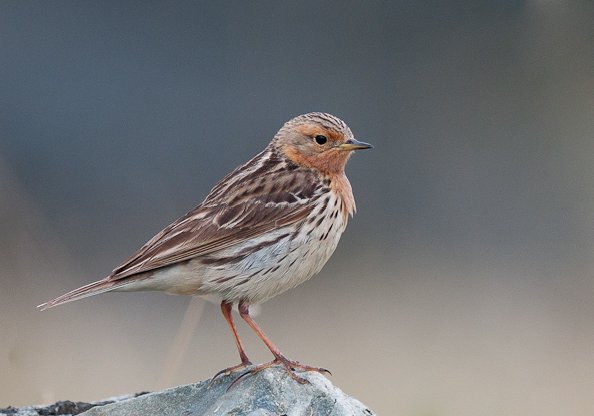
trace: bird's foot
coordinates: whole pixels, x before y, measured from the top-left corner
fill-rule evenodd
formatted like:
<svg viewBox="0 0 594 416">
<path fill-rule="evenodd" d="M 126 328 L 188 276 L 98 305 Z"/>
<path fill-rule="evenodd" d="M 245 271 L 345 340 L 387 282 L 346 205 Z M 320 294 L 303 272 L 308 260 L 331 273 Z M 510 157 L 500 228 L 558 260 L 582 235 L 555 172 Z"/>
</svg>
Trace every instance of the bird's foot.
<svg viewBox="0 0 594 416">
<path fill-rule="evenodd" d="M 220 376 L 224 375 L 228 375 L 239 370 L 242 370 L 252 365 L 251 361 L 247 360 L 237 365 L 230 367 L 224 369 L 219 371 L 212 377 L 210 381 L 209 386 Z"/>
<path fill-rule="evenodd" d="M 311 371 L 332 375 L 330 371 L 324 368 L 305 365 L 298 362 L 290 360 L 282 355 L 278 355 L 275 359 L 267 363 L 261 364 L 249 369 L 240 375 L 229 387 L 230 388 L 237 384 L 243 378 L 248 375 L 253 375 L 265 369 L 279 365 L 285 368 L 291 378 L 301 384 L 309 384 L 308 380 L 296 374 L 296 371 L 306 372 Z"/>
</svg>

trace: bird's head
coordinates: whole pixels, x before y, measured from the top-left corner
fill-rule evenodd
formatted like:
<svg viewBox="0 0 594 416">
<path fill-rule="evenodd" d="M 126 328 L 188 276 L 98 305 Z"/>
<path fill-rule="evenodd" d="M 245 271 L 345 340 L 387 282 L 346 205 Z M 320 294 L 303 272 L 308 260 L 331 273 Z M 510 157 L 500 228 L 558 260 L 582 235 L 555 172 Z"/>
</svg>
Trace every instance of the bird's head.
<svg viewBox="0 0 594 416">
<path fill-rule="evenodd" d="M 342 172 L 353 150 L 372 148 L 370 144 L 358 141 L 354 137 L 349 127 L 341 119 L 326 113 L 319 113 L 315 112 L 298 116 L 287 122 L 279 131 L 271 143 L 286 157 L 297 165 L 316 169 L 324 173 L 337 173 Z"/>
</svg>

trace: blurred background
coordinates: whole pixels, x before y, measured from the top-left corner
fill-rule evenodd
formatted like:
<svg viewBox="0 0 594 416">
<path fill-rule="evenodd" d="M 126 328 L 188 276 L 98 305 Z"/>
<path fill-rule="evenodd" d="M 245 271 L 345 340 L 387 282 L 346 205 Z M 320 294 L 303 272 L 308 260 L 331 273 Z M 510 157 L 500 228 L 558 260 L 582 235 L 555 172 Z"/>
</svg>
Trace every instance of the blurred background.
<svg viewBox="0 0 594 416">
<path fill-rule="evenodd" d="M 216 304 L 156 293 L 106 294 L 41 313 L 34 306 L 79 286 L 103 277 L 159 230 L 198 204 L 223 175 L 261 150 L 285 121 L 301 113 L 324 110 L 345 119 L 357 137 L 377 146 L 352 158 L 347 169 L 359 207 L 332 259 L 317 278 L 262 305 L 258 321 L 288 357 L 332 369 L 332 382 L 382 415 L 592 415 L 594 411 L 594 5 L 591 1 L 532 1 L 392 2 L 50 2 L 6 1 L 0 2 L 0 407 L 66 400 L 88 400 L 199 381 L 238 361 L 233 340 Z M 263 345 L 240 323 L 250 357 L 261 362 L 272 358 Z"/>
</svg>

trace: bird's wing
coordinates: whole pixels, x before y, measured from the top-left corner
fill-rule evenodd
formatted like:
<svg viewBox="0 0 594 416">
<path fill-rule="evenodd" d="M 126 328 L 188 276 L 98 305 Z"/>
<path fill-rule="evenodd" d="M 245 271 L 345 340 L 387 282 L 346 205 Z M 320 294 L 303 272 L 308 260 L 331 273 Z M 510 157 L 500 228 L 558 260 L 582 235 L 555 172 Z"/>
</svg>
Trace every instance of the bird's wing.
<svg viewBox="0 0 594 416">
<path fill-rule="evenodd" d="M 309 199 L 299 200 L 286 191 L 281 193 L 267 195 L 263 198 L 246 200 L 232 205 L 225 203 L 218 205 L 200 205 L 162 231 L 145 244 L 140 250 L 114 270 L 108 278 L 116 280 L 140 273 L 167 266 L 224 249 L 261 235 L 275 229 L 300 222 L 308 216 L 312 209 L 312 205 L 307 203 Z"/>
<path fill-rule="evenodd" d="M 200 205 L 156 235 L 131 257 L 119 266 L 106 278 L 74 290 L 39 306 L 42 310 L 86 297 L 113 290 L 129 281 L 136 279 L 138 274 L 170 265 L 227 248 L 276 229 L 298 223 L 306 218 L 312 210 L 311 199 L 296 197 L 293 192 L 285 190 L 256 196 L 252 194 L 236 203 L 220 202 L 216 204 L 208 198 Z M 230 192 L 233 201 L 233 192 Z"/>
<path fill-rule="evenodd" d="M 290 174 L 276 174 L 273 181 L 266 181 L 274 185 L 257 187 L 243 186 L 237 181 L 235 186 L 225 188 L 225 198 L 220 197 L 220 186 L 215 187 L 203 203 L 156 235 L 131 257 L 115 269 L 108 278 L 117 280 L 140 273 L 174 264 L 236 245 L 278 228 L 294 224 L 306 218 L 312 210 L 313 206 L 312 202 L 318 197 L 314 179 L 310 173 L 291 172 Z M 230 183 L 234 178 L 230 175 L 223 183 Z"/>
</svg>

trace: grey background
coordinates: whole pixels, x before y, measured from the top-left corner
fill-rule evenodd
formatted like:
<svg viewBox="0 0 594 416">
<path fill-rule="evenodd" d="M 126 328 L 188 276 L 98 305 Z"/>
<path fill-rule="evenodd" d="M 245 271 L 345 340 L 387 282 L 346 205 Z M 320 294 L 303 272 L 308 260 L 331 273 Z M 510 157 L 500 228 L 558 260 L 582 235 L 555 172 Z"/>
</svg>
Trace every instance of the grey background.
<svg viewBox="0 0 594 416">
<path fill-rule="evenodd" d="M 42 313 L 33 307 L 68 290 L 100 278 L 164 226 L 196 205 L 224 174 L 259 151 L 287 119 L 307 111 L 327 111 L 345 119 L 359 139 L 374 143 L 376 149 L 355 155 L 347 167 L 359 208 L 331 261 L 315 279 L 263 305 L 258 321 L 288 356 L 333 370 L 331 381 L 381 414 L 426 415 L 585 415 L 594 413 L 594 281 L 593 277 L 594 219 L 594 3 L 534 1 L 482 2 L 54 2 L 0 1 L 0 406 L 67 400 L 88 400 L 201 380 L 238 361 L 232 339 L 216 304 L 193 302 L 187 324 L 180 329 L 189 298 L 151 294 L 107 294 Z M 254 361 L 269 360 L 265 347 L 242 325 L 241 330 Z"/>
</svg>

